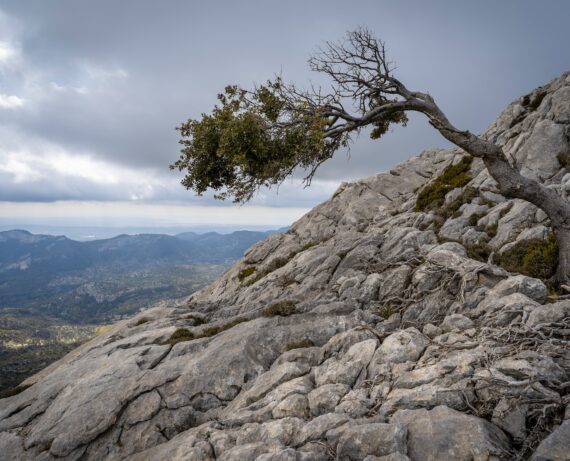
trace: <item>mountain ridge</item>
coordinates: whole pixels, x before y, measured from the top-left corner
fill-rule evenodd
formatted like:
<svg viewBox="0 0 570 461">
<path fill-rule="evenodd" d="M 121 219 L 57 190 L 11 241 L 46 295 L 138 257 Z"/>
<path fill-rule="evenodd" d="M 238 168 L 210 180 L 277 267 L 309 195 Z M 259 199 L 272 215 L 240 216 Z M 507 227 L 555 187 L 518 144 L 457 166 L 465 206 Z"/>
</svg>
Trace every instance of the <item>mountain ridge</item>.
<svg viewBox="0 0 570 461">
<path fill-rule="evenodd" d="M 465 155 L 460 149 L 430 149 L 382 174 L 342 185 L 330 200 L 314 208 L 286 231 L 257 243 L 220 278 L 182 303 L 165 303 L 118 324 L 23 383 L 20 394 L 4 400 L 0 415 L 0 447 L 14 459 L 245 460 L 384 460 L 567 460 L 570 436 L 569 388 L 570 356 L 567 345 L 570 328 L 570 301 L 567 295 L 549 292 L 544 281 L 498 265 L 496 258 L 534 242 L 547 242 L 549 223 L 543 212 L 529 203 L 503 197 L 480 161 L 468 164 L 468 182 L 444 194 L 442 206 L 418 210 L 418 194 L 435 183 L 450 166 L 460 164 Z M 527 176 L 531 176 L 569 197 L 570 173 L 559 157 L 570 151 L 570 72 L 512 102 L 484 134 L 499 144 Z"/>
</svg>

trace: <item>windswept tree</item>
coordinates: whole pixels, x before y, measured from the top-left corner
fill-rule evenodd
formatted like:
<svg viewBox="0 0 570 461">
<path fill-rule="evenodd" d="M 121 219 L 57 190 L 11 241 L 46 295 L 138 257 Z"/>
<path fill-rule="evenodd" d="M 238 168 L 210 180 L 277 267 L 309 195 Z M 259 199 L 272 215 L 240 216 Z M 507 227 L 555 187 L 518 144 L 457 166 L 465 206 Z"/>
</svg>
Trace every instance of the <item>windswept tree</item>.
<svg viewBox="0 0 570 461">
<path fill-rule="evenodd" d="M 570 280 L 570 203 L 554 190 L 522 175 L 508 160 L 501 147 L 490 141 L 454 126 L 429 94 L 408 89 L 393 73 L 393 67 L 386 56 L 384 44 L 365 28 L 349 32 L 341 42 L 329 42 L 309 60 L 310 69 L 328 76 L 331 82 L 330 90 L 313 87 L 303 90 L 285 82 L 279 77 L 251 90 L 229 85 L 218 97 L 219 102 L 210 114 L 203 114 L 200 120 L 189 120 L 179 126 L 182 148 L 180 158 L 170 167 L 187 172 L 181 183 L 200 194 L 211 188 L 216 192 L 215 198 L 233 198 L 235 202 L 247 202 L 260 187 L 279 184 L 299 167 L 307 171 L 305 182 L 309 184 L 319 166 L 341 148 L 350 145 L 353 136 L 366 127 L 371 127 L 371 137 L 376 140 L 386 133 L 392 124 L 406 125 L 408 111 L 421 112 L 442 136 L 472 156 L 481 159 L 505 197 L 526 200 L 544 211 L 549 218 L 558 243 L 559 257 L 556 277 L 559 283 L 569 284 Z"/>
</svg>

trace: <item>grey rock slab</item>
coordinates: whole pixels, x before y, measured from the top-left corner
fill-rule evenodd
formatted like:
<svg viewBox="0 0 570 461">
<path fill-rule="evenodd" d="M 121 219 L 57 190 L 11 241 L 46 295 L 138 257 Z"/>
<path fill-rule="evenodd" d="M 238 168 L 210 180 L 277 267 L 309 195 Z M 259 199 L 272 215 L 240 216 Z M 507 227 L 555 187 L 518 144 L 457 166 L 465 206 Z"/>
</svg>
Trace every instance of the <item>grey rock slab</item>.
<svg viewBox="0 0 570 461">
<path fill-rule="evenodd" d="M 497 427 L 485 420 L 453 410 L 444 406 L 439 406 L 429 411 L 424 409 L 418 410 L 400 410 L 391 419 L 391 423 L 404 425 L 408 429 L 407 448 L 407 456 L 413 461 L 437 461 L 442 460 L 453 461 L 494 460 L 506 460 L 511 459 L 509 438 Z"/>
<path fill-rule="evenodd" d="M 266 440 L 268 441 L 248 444 L 237 446 L 225 452 L 219 457 L 218 456 L 217 461 L 235 461 L 254 460 L 261 455 L 271 453 L 276 453 L 282 451 L 284 447 L 276 441 L 272 440 Z"/>
<path fill-rule="evenodd" d="M 409 361 L 417 361 L 429 343 L 429 340 L 420 332 L 416 328 L 410 327 L 405 330 L 397 331 L 386 338 L 382 343 L 374 355 L 373 363 L 388 362 L 399 363 Z"/>
<path fill-rule="evenodd" d="M 278 452 L 265 454 L 258 456 L 254 461 L 297 461 L 297 452 L 292 448 L 287 448 Z"/>
<path fill-rule="evenodd" d="M 444 332 L 454 332 L 461 331 L 473 328 L 474 324 L 472 320 L 465 316 L 461 314 L 452 314 L 447 316 L 446 316 L 440 326 Z"/>
<path fill-rule="evenodd" d="M 500 297 L 509 295 L 515 293 L 520 293 L 539 303 L 542 303 L 546 301 L 547 291 L 546 285 L 541 280 L 522 275 L 515 276 L 512 276 L 498 283 L 490 292 Z"/>
<path fill-rule="evenodd" d="M 311 415 L 318 416 L 327 413 L 333 412 L 342 398 L 350 389 L 349 385 L 337 383 L 335 384 L 325 384 L 315 389 L 308 394 L 308 398 Z"/>
<path fill-rule="evenodd" d="M 376 339 L 369 339 L 352 345 L 344 355 L 339 359 L 331 358 L 318 367 L 314 369 L 314 376 L 316 385 L 321 386 L 325 384 L 339 383 L 352 386 L 360 374 L 363 368 L 367 367 L 376 349 L 378 342 Z"/>
<path fill-rule="evenodd" d="M 345 429 L 341 437 L 337 446 L 337 460 L 342 461 L 350 461 L 363 459 L 369 455 L 383 456 L 395 452 L 405 453 L 406 449 L 406 440 L 407 432 L 404 426 L 392 424 L 376 423 L 371 424 L 351 425 Z"/>
<path fill-rule="evenodd" d="M 328 431 L 342 425 L 351 419 L 346 415 L 334 413 L 328 413 L 317 417 L 306 423 L 300 431 L 295 440 L 294 446 L 298 446 L 303 445 L 310 441 L 319 440 L 323 439 Z"/>
<path fill-rule="evenodd" d="M 566 420 L 545 439 L 540 444 L 537 448 L 531 459 L 533 461 L 568 461 L 570 454 L 570 420 Z"/>
<path fill-rule="evenodd" d="M 302 418 L 307 418 L 309 415 L 309 402 L 307 396 L 300 394 L 292 394 L 283 400 L 273 408 L 272 412 L 273 418 L 295 417 Z"/>
<path fill-rule="evenodd" d="M 533 328 L 541 325 L 558 322 L 566 317 L 570 316 L 570 300 L 534 307 L 530 311 L 526 323 L 529 327 Z"/>
</svg>

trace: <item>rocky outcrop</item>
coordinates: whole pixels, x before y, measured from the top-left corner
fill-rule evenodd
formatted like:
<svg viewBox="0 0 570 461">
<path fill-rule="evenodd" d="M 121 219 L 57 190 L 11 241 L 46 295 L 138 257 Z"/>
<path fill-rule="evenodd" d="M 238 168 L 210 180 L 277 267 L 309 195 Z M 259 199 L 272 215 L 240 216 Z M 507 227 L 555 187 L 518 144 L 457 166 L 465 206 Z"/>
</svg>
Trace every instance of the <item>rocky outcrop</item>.
<svg viewBox="0 0 570 461">
<path fill-rule="evenodd" d="M 544 281 L 506 271 L 492 261 L 519 241 L 548 238 L 548 221 L 542 212 L 529 204 L 500 196 L 486 170 L 476 160 L 471 166 L 471 183 L 446 195 L 446 203 L 462 203 L 443 220 L 436 212 L 415 212 L 417 192 L 463 155 L 459 150 L 433 149 L 382 174 L 341 186 L 331 199 L 311 211 L 285 233 L 272 236 L 252 248 L 214 284 L 176 305 L 162 305 L 122 322 L 24 383 L 30 387 L 0 403 L 0 450 L 8 459 L 173 460 L 449 460 L 569 459 L 570 300 L 548 293 Z M 558 158 L 570 152 L 570 73 L 512 103 L 485 134 L 501 145 L 522 171 L 566 195 L 570 190 L 570 174 Z M 476 246 L 486 245 L 491 257 L 474 259 Z"/>
</svg>

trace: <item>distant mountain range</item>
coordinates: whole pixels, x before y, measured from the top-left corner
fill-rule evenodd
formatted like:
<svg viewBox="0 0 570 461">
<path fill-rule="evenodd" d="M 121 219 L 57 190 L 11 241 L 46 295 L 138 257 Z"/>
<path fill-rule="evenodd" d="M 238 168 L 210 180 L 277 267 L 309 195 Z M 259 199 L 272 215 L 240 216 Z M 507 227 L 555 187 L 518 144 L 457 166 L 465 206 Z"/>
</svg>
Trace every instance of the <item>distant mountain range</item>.
<svg viewBox="0 0 570 461">
<path fill-rule="evenodd" d="M 184 297 L 201 288 L 223 273 L 231 262 L 240 258 L 250 246 L 274 232 L 239 231 L 228 234 L 187 232 L 174 236 L 159 234 L 121 235 L 113 238 L 81 242 L 62 236 L 36 235 L 24 230 L 0 231 L 0 392 L 16 385 L 24 378 L 43 368 L 95 334 L 98 325 L 109 323 L 132 314 L 161 300 Z"/>
<path fill-rule="evenodd" d="M 174 236 L 159 234 L 121 235 L 108 239 L 83 242 L 72 240 L 64 236 L 36 235 L 24 230 L 0 231 L 0 308 L 30 308 L 39 313 L 53 315 L 73 321 L 105 317 L 104 313 L 108 313 L 123 305 L 131 305 L 141 301 L 145 304 L 161 297 L 183 296 L 196 289 L 196 279 L 203 284 L 209 281 L 231 262 L 241 257 L 250 246 L 274 232 L 238 231 L 230 234 L 185 232 Z"/>
</svg>

